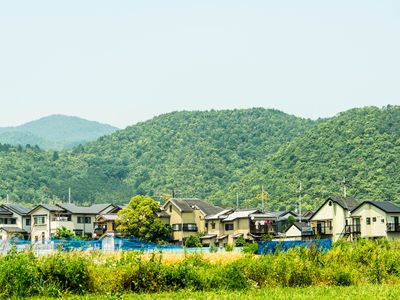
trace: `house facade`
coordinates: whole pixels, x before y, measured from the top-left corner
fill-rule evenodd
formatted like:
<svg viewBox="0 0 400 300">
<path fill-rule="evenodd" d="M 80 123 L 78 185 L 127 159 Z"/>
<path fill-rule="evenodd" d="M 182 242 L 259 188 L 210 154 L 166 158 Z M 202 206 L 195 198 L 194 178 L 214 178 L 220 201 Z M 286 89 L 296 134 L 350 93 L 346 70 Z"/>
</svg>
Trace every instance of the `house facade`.
<svg viewBox="0 0 400 300">
<path fill-rule="evenodd" d="M 0 240 L 6 241 L 12 238 L 17 236 L 26 240 L 28 239 L 31 231 L 31 219 L 29 213 L 29 209 L 21 205 L 17 204 L 4 204 L 0 206 Z"/>
<path fill-rule="evenodd" d="M 351 216 L 351 210 L 355 208 L 359 204 L 355 199 L 349 198 L 329 197 L 323 204 L 310 218 L 309 221 L 311 227 L 313 231 L 313 237 L 325 238 L 329 238 L 336 241 L 342 237 L 346 234 L 346 225 L 350 224 L 352 219 Z"/>
<path fill-rule="evenodd" d="M 351 211 L 351 216 L 352 222 L 347 227 L 347 234 L 352 240 L 359 237 L 364 238 L 377 238 L 400 239 L 400 207 L 388 201 L 364 201 Z"/>
<path fill-rule="evenodd" d="M 93 236 L 95 219 L 98 214 L 105 213 L 113 209 L 113 205 L 107 204 L 93 205 L 89 207 L 83 207 L 72 204 L 59 204 L 55 205 L 49 204 L 41 204 L 30 211 L 31 223 L 31 240 L 34 242 L 41 242 L 43 243 L 51 238 L 56 232 L 58 228 L 64 227 L 72 231 L 77 235 L 91 237 Z"/>
<path fill-rule="evenodd" d="M 168 219 L 173 231 L 173 242 L 177 244 L 183 244 L 186 238 L 192 235 L 196 235 L 201 232 L 206 232 L 206 222 L 205 220 L 208 215 L 212 215 L 220 213 L 224 209 L 212 205 L 199 199 L 171 198 L 162 207 L 162 213 L 168 215 L 162 217 Z"/>
</svg>

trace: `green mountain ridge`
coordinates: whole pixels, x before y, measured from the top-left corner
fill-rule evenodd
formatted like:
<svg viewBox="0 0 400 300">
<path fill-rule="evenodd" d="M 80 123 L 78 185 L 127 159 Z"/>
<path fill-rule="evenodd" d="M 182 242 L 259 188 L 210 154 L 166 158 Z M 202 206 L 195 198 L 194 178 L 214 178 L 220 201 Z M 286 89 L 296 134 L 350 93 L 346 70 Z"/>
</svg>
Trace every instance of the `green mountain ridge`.
<svg viewBox="0 0 400 300">
<path fill-rule="evenodd" d="M 314 121 L 289 115 L 279 111 L 259 108 L 239 110 L 180 112 L 169 113 L 129 127 L 67 151 L 43 151 L 36 147 L 14 147 L 7 145 L 0 145 L 0 198 L 9 194 L 13 200 L 28 203 L 66 200 L 69 186 L 75 203 L 104 202 L 125 203 L 135 194 L 147 194 L 159 200 L 167 194 L 182 197 L 199 197 L 221 206 L 234 207 L 238 193 L 241 207 L 260 206 L 259 194 L 263 185 L 268 192 L 267 208 L 273 210 L 285 208 L 296 209 L 298 201 L 298 185 L 301 180 L 303 187 L 303 209 L 314 208 L 327 196 L 340 195 L 343 176 L 349 182 L 348 195 L 361 199 L 390 200 L 400 203 L 399 163 L 400 137 L 400 106 L 389 106 L 384 108 L 368 107 L 346 111 L 332 118 Z"/>
<path fill-rule="evenodd" d="M 94 140 L 104 135 L 110 134 L 119 129 L 109 125 L 83 119 L 76 117 L 61 115 L 52 115 L 14 127 L 6 127 L 0 128 L 0 143 L 15 145 L 25 145 L 29 144 L 33 146 L 36 145 L 44 149 L 53 149 L 60 150 L 66 148 L 72 148 L 82 143 Z"/>
</svg>

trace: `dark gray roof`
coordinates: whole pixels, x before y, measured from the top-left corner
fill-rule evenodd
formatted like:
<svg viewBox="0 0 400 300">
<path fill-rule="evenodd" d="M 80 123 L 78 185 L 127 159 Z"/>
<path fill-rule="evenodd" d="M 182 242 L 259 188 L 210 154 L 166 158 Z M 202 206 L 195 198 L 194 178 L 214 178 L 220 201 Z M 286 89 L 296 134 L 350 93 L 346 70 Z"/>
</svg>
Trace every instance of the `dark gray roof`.
<svg viewBox="0 0 400 300">
<path fill-rule="evenodd" d="M 171 216 L 163 210 L 161 210 L 161 211 L 156 213 L 158 217 L 164 217 L 168 218 Z"/>
<path fill-rule="evenodd" d="M 98 214 L 111 205 L 112 204 L 95 204 L 91 206 L 78 206 L 72 203 L 63 203 L 61 204 L 57 204 L 57 206 L 61 207 L 61 208 L 70 212 L 74 214 L 94 214 L 94 215 Z"/>
<path fill-rule="evenodd" d="M 56 211 L 57 212 L 61 212 L 65 211 L 64 209 L 56 205 L 50 204 L 40 204 L 42 205 L 38 205 L 52 212 Z M 35 206 L 35 208 L 33 210 L 37 208 Z"/>
<path fill-rule="evenodd" d="M 3 204 L 2 207 L 4 207 L 4 208 L 12 211 L 20 215 L 28 215 L 30 211 L 31 210 L 19 204 Z"/>
<path fill-rule="evenodd" d="M 224 210 L 225 209 L 210 204 L 206 202 L 199 199 L 194 199 L 176 198 L 172 198 L 168 200 L 170 201 L 176 205 L 182 212 L 193 212 L 194 208 L 196 207 L 200 210 L 206 215 L 213 215 L 218 213 Z"/>
<path fill-rule="evenodd" d="M 360 207 L 365 204 L 370 204 L 378 208 L 387 213 L 400 213 L 400 207 L 396 205 L 391 202 L 387 201 L 364 201 L 353 209 L 352 212 L 359 208 Z"/>
<path fill-rule="evenodd" d="M 347 197 L 348 198 L 336 197 L 329 197 L 328 200 L 331 200 L 335 202 L 344 208 L 348 210 L 352 210 L 354 208 L 359 205 L 359 201 L 358 203 L 355 199 Z"/>
<path fill-rule="evenodd" d="M 309 225 L 307 223 L 303 222 L 295 222 L 292 224 L 300 230 L 304 227 L 309 227 Z"/>
<path fill-rule="evenodd" d="M 0 215 L 11 215 L 14 214 L 7 209 L 1 206 L 0 207 Z"/>
</svg>

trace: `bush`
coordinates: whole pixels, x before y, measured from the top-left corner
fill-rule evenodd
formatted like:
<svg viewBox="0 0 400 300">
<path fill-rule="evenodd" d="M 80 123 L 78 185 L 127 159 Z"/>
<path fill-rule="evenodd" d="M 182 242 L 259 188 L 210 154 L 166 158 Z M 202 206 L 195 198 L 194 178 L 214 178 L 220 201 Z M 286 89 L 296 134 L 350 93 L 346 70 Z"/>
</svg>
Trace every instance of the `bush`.
<svg viewBox="0 0 400 300">
<path fill-rule="evenodd" d="M 199 237 L 197 235 L 193 235 L 186 238 L 185 238 L 184 242 L 184 246 L 188 248 L 201 247 L 202 247 L 201 241 Z"/>
<path fill-rule="evenodd" d="M 238 247 L 243 247 L 246 243 L 245 238 L 244 240 L 243 236 L 241 236 L 237 238 L 235 242 L 235 246 Z"/>
<path fill-rule="evenodd" d="M 224 245 L 224 248 L 226 252 L 232 252 L 234 248 L 235 247 L 231 244 L 228 244 L 228 243 Z"/>
<path fill-rule="evenodd" d="M 258 243 L 254 243 L 256 242 L 252 243 L 247 243 L 243 246 L 242 251 L 243 252 L 247 254 L 258 254 Z"/>
</svg>

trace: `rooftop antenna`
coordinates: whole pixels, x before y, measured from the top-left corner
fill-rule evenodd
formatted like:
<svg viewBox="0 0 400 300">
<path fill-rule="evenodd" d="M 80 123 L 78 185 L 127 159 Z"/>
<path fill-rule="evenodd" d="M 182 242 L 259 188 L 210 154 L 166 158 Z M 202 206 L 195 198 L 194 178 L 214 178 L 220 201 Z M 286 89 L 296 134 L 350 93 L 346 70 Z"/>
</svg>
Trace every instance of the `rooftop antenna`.
<svg viewBox="0 0 400 300">
<path fill-rule="evenodd" d="M 299 222 L 302 222 L 302 183 L 300 180 L 299 185 L 299 191 L 298 189 L 299 195 Z"/>
</svg>

